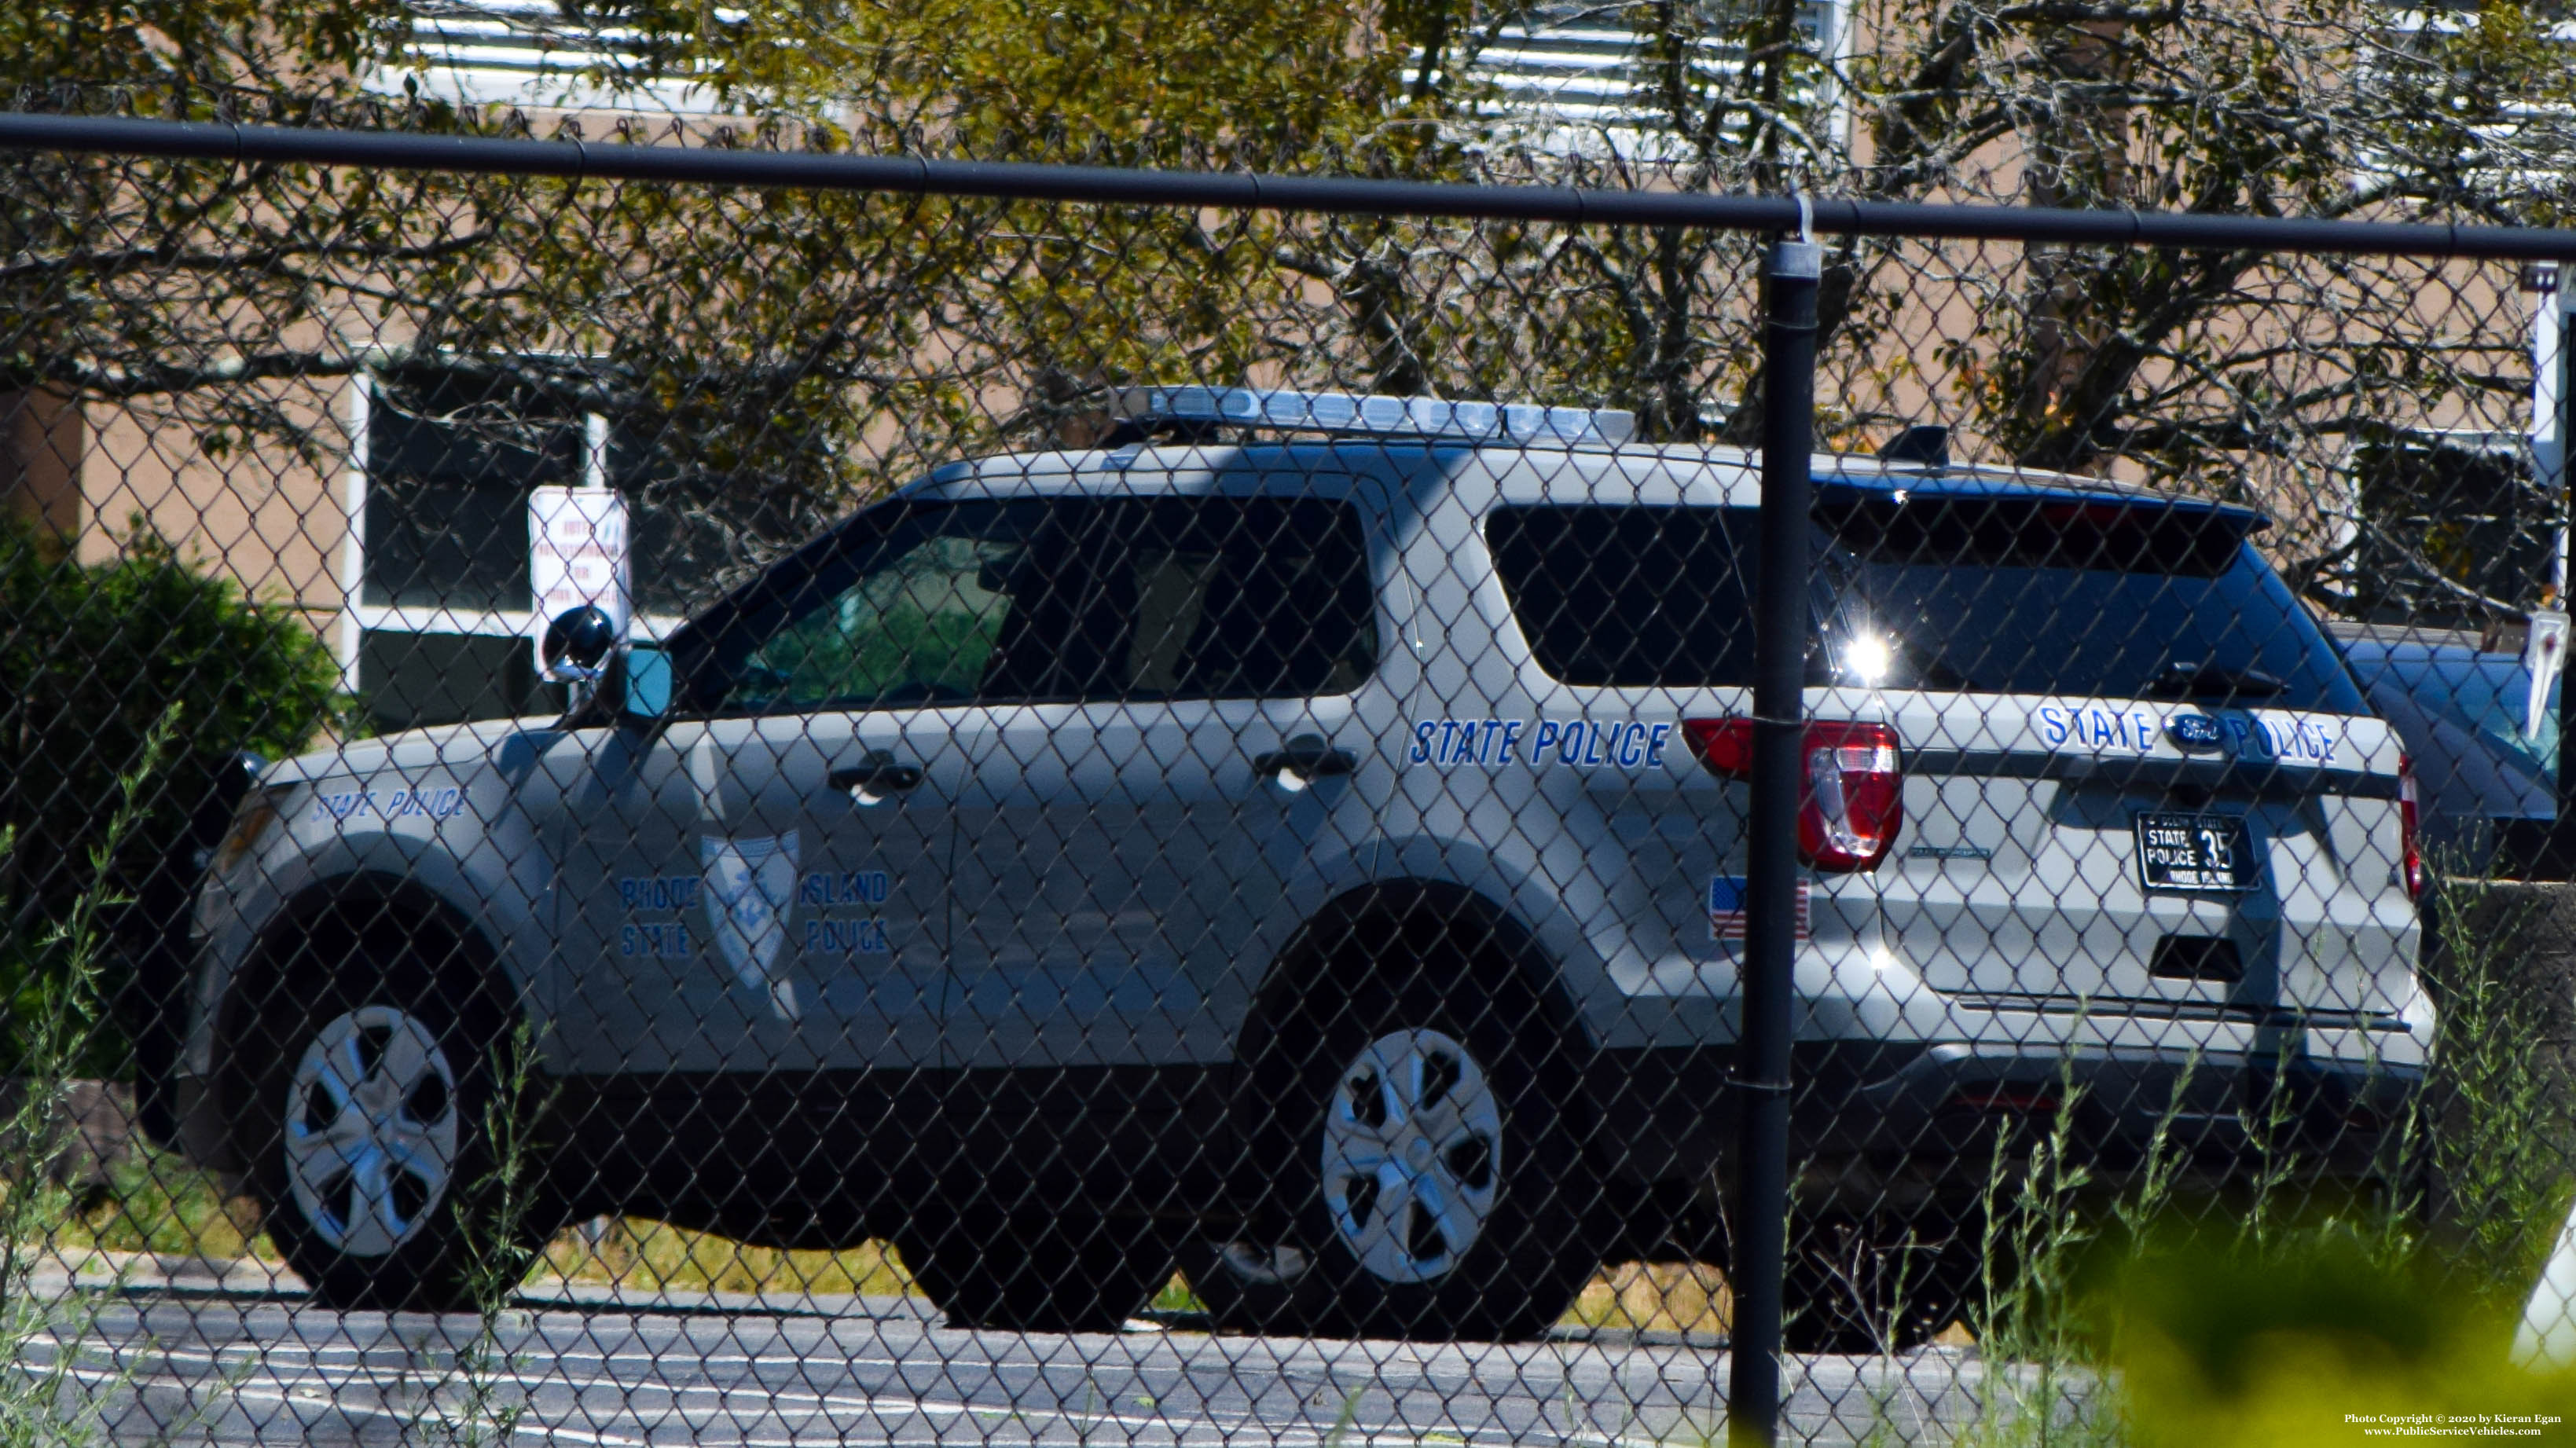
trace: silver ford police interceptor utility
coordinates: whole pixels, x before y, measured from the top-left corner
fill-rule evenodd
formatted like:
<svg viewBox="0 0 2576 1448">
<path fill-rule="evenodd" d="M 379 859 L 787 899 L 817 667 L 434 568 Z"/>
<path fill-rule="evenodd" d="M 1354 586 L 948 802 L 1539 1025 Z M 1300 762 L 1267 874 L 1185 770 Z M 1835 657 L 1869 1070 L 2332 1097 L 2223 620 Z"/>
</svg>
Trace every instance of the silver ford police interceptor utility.
<svg viewBox="0 0 2576 1448">
<path fill-rule="evenodd" d="M 955 464 L 859 512 L 656 645 L 615 646 L 598 617 L 568 619 L 559 663 L 601 675 L 568 716 L 423 730 L 282 763 L 245 800 L 200 904 L 201 972 L 181 1087 L 190 1150 L 252 1183 L 275 1241 L 325 1302 L 435 1305 L 462 1292 L 513 1039 L 532 1043 L 542 1206 L 517 1231 L 618 1211 L 800 1248 L 887 1238 L 953 1322 L 1039 1330 L 1114 1326 L 1181 1267 L 1219 1324 L 1290 1332 L 1513 1337 L 1543 1330 L 1602 1261 L 1681 1250 L 1722 1263 L 1737 1093 L 1729 1086 L 1744 927 L 1756 463 L 1728 448 L 1629 445 L 1618 413 L 1191 387 L 1122 393 L 1107 446 Z M 1954 1317 L 1979 1276 L 1974 1213 L 1999 1130 L 2058 1127 L 2106 1173 L 2132 1165 L 2158 1129 L 2222 1181 L 2268 1119 L 2358 1180 L 2428 1041 L 2401 757 L 2317 627 L 2247 542 L 2258 514 L 2075 478 L 1820 457 L 1800 861 L 1792 1345 L 1914 1341 Z"/>
</svg>

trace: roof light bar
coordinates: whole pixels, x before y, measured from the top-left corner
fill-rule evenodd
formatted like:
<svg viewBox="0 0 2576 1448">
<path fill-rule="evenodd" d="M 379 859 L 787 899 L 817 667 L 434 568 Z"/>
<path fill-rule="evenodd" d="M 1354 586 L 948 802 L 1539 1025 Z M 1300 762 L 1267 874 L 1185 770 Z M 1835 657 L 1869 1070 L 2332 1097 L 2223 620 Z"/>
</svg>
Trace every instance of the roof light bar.
<svg viewBox="0 0 2576 1448">
<path fill-rule="evenodd" d="M 1629 411 L 1446 400 L 1437 398 L 1190 385 L 1124 388 L 1113 393 L 1112 412 L 1119 419 L 1171 419 L 1256 428 L 1478 440 L 1620 443 L 1634 436 L 1634 414 Z"/>
</svg>

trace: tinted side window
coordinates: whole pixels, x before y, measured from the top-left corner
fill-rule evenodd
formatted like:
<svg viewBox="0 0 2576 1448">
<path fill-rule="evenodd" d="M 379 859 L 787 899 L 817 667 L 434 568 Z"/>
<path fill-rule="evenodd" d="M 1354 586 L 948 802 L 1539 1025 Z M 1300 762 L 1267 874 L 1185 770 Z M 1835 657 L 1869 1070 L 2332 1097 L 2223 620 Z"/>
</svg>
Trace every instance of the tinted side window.
<svg viewBox="0 0 2576 1448">
<path fill-rule="evenodd" d="M 1487 538 L 1506 596 L 1538 662 L 1550 676 L 1568 684 L 1627 687 L 1751 685 L 1755 673 L 1749 574 L 1759 515 L 1750 509 L 1579 506 L 1501 509 L 1487 520 Z"/>
<path fill-rule="evenodd" d="M 745 631 L 744 646 L 728 666 L 719 713 L 804 712 L 901 707 L 968 701 L 982 696 L 1000 643 L 1014 624 L 1011 601 L 996 584 L 1027 556 L 1035 518 L 1028 509 L 972 504 L 918 509 L 844 558 L 829 561 L 789 589 L 770 627 Z"/>
<path fill-rule="evenodd" d="M 1366 678 L 1375 663 L 1374 607 L 1362 523 L 1349 505 L 1318 499 L 1155 498 L 1045 500 L 899 507 L 852 524 L 844 548 L 790 562 L 733 619 L 717 622 L 709 689 L 717 712 L 803 712 L 948 704 L 1174 698 L 1297 697 L 1346 692 Z"/>
<path fill-rule="evenodd" d="M 1347 692 L 1369 676 L 1375 661 L 1374 603 L 1361 520 L 1349 505 L 1324 499 L 1219 497 L 1060 501 L 1046 535 L 1001 584 L 1014 605 L 986 692 L 992 697 L 1030 699 L 1135 699 L 1300 697 Z"/>
<path fill-rule="evenodd" d="M 1926 494 L 1909 503 L 1819 504 L 1818 563 L 1808 681 L 1947 691 L 2148 698 L 2165 672 L 2179 668 L 2261 673 L 2273 681 L 2259 700 L 2276 706 L 2364 713 L 2358 694 L 2313 621 L 2244 540 L 2243 517 L 2157 503 Z M 1488 519 L 1487 536 L 1501 582 L 1540 667 L 1564 683 L 1627 687 L 1750 686 L 1755 672 L 1750 587 L 1759 514 L 1750 509 L 1589 505 L 1500 509 Z"/>
<path fill-rule="evenodd" d="M 1375 665 L 1374 599 L 1361 520 L 1351 505 L 1323 499 L 1261 497 L 1158 500 L 1138 508 L 1123 565 L 1132 572 L 1137 608 L 1122 680 L 1131 695 L 1178 697 L 1301 697 L 1347 693 L 1365 680 Z"/>
</svg>

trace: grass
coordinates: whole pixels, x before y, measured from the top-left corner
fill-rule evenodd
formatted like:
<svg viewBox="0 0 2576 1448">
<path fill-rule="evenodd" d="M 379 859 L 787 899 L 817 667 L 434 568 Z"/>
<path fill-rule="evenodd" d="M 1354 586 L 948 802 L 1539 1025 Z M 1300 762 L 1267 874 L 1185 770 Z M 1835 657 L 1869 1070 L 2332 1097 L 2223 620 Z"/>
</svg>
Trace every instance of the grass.
<svg viewBox="0 0 2576 1448">
<path fill-rule="evenodd" d="M 875 1240 L 844 1250 L 791 1250 L 751 1245 L 641 1217 L 611 1217 L 566 1228 L 545 1245 L 525 1278 L 532 1287 L 610 1287 L 636 1293 L 705 1292 L 773 1297 L 920 1295 L 892 1244 Z M 246 1197 L 222 1197 L 216 1178 L 156 1149 L 142 1148 L 115 1166 L 110 1186 L 87 1210 L 71 1216 L 51 1237 L 50 1248 L 70 1259 L 88 1251 L 284 1265 L 259 1228 L 258 1207 Z M 1730 1303 L 1723 1275 L 1711 1266 L 1687 1263 L 1628 1263 L 1602 1268 L 1586 1285 L 1561 1323 L 1571 1328 L 1725 1334 Z M 1185 1314 L 1205 1310 L 1176 1274 L 1150 1304 L 1157 1311 Z"/>
<path fill-rule="evenodd" d="M 1722 1335 L 1728 1331 L 1732 1300 L 1723 1275 L 1714 1267 L 1697 1263 L 1629 1263 L 1603 1268 L 1584 1287 L 1560 1326 L 1605 1330 L 1635 1330 Z"/>
<path fill-rule="evenodd" d="M 540 1282 L 612 1287 L 639 1292 L 697 1291 L 776 1296 L 904 1296 L 916 1290 L 891 1245 L 877 1240 L 843 1251 L 781 1249 L 748 1245 L 727 1238 L 646 1219 L 619 1217 L 566 1230 L 547 1245 L 534 1272 Z"/>
<path fill-rule="evenodd" d="M 2542 990 L 2528 933 L 2540 920 L 2527 901 L 2472 878 L 2444 878 L 2426 925 L 2434 946 L 2426 974 L 2441 1014 L 2429 1082 L 2394 1131 L 2378 1191 L 2328 1191 L 2296 1142 L 2279 1092 L 2241 1110 L 2254 1160 L 2227 1191 L 2186 1195 L 2174 1185 L 2179 1154 L 2162 1129 L 2143 1169 L 2117 1185 L 2089 1180 L 2058 1130 L 1992 1170 L 1993 1233 L 2009 1251 L 1978 1333 L 1994 1360 L 1963 1442 L 1978 1448 L 2222 1448 L 2355 1442 L 2367 1420 L 2407 1414 L 2513 1414 L 2566 1428 L 2576 1420 L 2576 1374 L 2531 1374 L 2510 1366 L 2507 1349 L 2519 1306 L 2564 1215 L 2570 1189 L 2571 1092 L 2551 1039 L 2563 1039 L 2564 983 Z"/>
<path fill-rule="evenodd" d="M 52 1246 L 63 1252 L 86 1250 L 202 1258 L 212 1261 L 247 1259 L 275 1262 L 279 1258 L 260 1230 L 258 1206 L 247 1197 L 224 1197 L 213 1174 L 191 1167 L 174 1154 L 138 1143 L 134 1152 L 112 1165 L 107 1188 L 83 1209 L 69 1216 L 52 1235 Z"/>
<path fill-rule="evenodd" d="M 15 932 L 0 936 L 0 955 L 37 964 L 25 979 L 33 987 L 11 992 L 11 1042 L 23 1086 L 0 1128 L 0 1448 L 62 1448 L 104 1440 L 109 1409 L 133 1386 L 122 1363 L 77 1370 L 95 1319 L 95 1303 L 85 1295 L 39 1292 L 35 1281 L 42 1265 L 55 1258 L 51 1243 L 79 1211 L 75 1194 L 56 1179 L 62 1153 L 70 1143 L 65 1111 L 72 1076 L 107 1022 L 102 982 L 108 913 L 124 902 L 112 892 L 109 864 L 144 816 L 141 788 L 164 756 L 178 720 L 175 705 L 150 728 L 134 770 L 120 780 L 116 804 L 88 859 L 89 874 L 67 913 L 31 944 Z M 17 848 L 15 832 L 0 828 L 0 861 Z"/>
</svg>

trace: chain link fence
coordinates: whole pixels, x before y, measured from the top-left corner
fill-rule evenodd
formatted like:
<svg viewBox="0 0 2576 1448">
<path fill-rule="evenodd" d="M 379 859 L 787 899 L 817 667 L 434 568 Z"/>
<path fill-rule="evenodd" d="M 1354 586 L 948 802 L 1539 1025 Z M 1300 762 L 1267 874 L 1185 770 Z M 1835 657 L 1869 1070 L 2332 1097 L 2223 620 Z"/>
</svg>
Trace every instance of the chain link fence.
<svg viewBox="0 0 2576 1448">
<path fill-rule="evenodd" d="M 1723 199 L 1636 163 L 1486 164 L 1484 188 L 875 161 L 737 135 L 584 145 L 8 117 L 0 184 L 8 519 L 0 536 L 0 907 L 7 908 L 0 1419 L 35 1440 L 1085 1443 L 2120 1441 L 2232 1420 L 2338 1442 L 2391 1402 L 2546 1417 L 2576 1397 L 2505 1362 L 2576 1176 L 2559 712 L 2566 526 L 2558 234 Z"/>
</svg>

